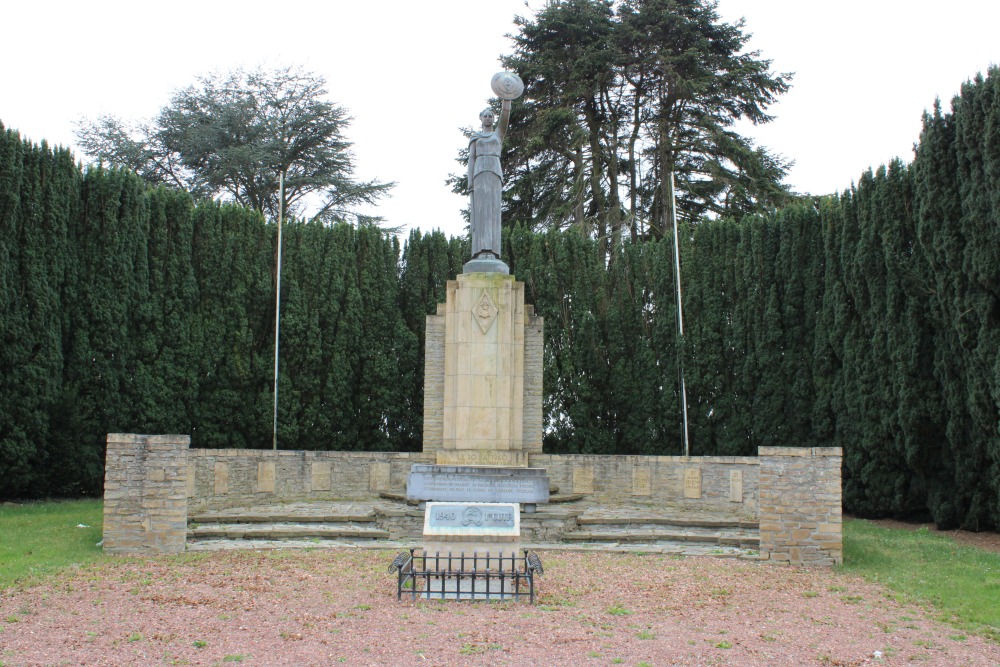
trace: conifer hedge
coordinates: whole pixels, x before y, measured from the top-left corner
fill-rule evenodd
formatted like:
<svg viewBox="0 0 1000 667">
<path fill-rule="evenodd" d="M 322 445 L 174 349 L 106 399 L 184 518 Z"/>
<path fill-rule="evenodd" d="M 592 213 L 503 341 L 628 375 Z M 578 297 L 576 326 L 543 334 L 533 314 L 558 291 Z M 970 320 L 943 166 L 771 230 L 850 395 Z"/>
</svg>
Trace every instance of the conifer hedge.
<svg viewBox="0 0 1000 667">
<path fill-rule="evenodd" d="M 707 221 L 681 230 L 685 338 L 678 341 L 672 240 L 625 242 L 606 259 L 602 244 L 573 231 L 537 233 L 520 226 L 506 231 L 506 257 L 545 323 L 545 451 L 617 454 L 679 454 L 682 450 L 678 372 L 682 357 L 687 385 L 692 455 L 754 455 L 758 446 L 843 446 L 845 509 L 865 517 L 929 512 L 941 527 L 1000 527 L 1000 72 L 967 82 L 946 113 L 938 105 L 926 117 L 915 160 L 868 171 L 842 195 L 805 201 L 765 217 Z M 271 443 L 275 227 L 245 208 L 193 201 L 186 193 L 147 188 L 131 173 L 75 166 L 68 151 L 29 144 L 0 126 L 0 497 L 94 494 L 101 488 L 104 434 L 114 431 L 191 433 L 193 446 L 267 448 Z M 377 229 L 290 223 L 285 230 L 279 445 L 288 449 L 419 450 L 421 443 L 424 319 L 444 298 L 446 281 L 460 271 L 467 252 L 466 241 L 414 231 L 403 244 Z"/>
</svg>

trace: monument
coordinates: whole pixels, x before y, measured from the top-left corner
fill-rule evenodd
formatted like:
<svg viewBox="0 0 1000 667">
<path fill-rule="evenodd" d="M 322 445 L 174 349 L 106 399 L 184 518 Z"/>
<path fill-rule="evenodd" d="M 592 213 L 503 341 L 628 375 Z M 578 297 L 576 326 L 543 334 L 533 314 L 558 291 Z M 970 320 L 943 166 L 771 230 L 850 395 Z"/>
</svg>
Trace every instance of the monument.
<svg viewBox="0 0 1000 667">
<path fill-rule="evenodd" d="M 448 282 L 446 300 L 426 322 L 423 450 L 436 453 L 436 464 L 413 464 L 407 479 L 407 500 L 420 502 L 425 508 L 423 553 L 400 561 L 400 594 L 405 577 L 424 578 L 423 595 L 443 598 L 518 599 L 522 583 L 527 582 L 532 600 L 534 565 L 520 551 L 520 512 L 534 512 L 537 504 L 549 501 L 549 479 L 544 469 L 528 467 L 530 452 L 542 453 L 542 321 L 524 301 L 524 284 L 516 281 L 501 256 L 501 220 L 503 177 L 500 156 L 509 121 L 511 101 L 521 96 L 524 86 L 515 73 L 503 72 L 494 75 L 491 88 L 502 101 L 499 122 L 489 107 L 480 114 L 481 129 L 470 137 L 468 181 L 470 196 L 471 257 L 456 280 Z"/>
<path fill-rule="evenodd" d="M 493 77 L 492 90 L 502 100 L 499 122 L 489 108 L 480 113 L 481 129 L 470 137 L 468 174 L 470 194 L 471 257 L 456 280 L 448 282 L 446 302 L 438 305 L 438 313 L 427 317 L 425 355 L 424 451 L 436 453 L 436 465 L 414 465 L 408 477 L 407 498 L 418 501 L 522 503 L 524 511 L 533 511 L 536 504 L 548 502 L 550 484 L 544 470 L 527 468 L 529 453 L 541 453 L 542 419 L 542 321 L 524 301 L 524 284 L 515 280 L 501 256 L 501 200 L 503 181 L 500 154 L 509 121 L 511 102 L 523 93 L 523 84 L 516 74 L 502 71 Z"/>
<path fill-rule="evenodd" d="M 448 282 L 446 302 L 438 305 L 438 313 L 427 317 L 425 361 L 424 451 L 436 452 L 436 465 L 413 465 L 407 481 L 407 498 L 446 513 L 448 507 L 437 503 L 465 503 L 464 507 L 480 507 L 489 516 L 491 504 L 502 504 L 506 512 L 534 511 L 536 504 L 549 502 L 549 480 L 544 469 L 528 468 L 528 454 L 541 451 L 542 321 L 524 301 L 524 284 L 515 280 L 501 256 L 501 215 L 503 179 L 500 155 L 509 122 L 511 102 L 523 93 L 524 86 L 517 74 L 502 72 L 495 75 L 490 85 L 502 102 L 499 121 L 489 107 L 480 114 L 481 129 L 470 137 L 468 175 L 470 197 L 471 257 L 456 280 Z M 451 535 L 448 531 L 431 535 L 424 537 Z"/>
</svg>

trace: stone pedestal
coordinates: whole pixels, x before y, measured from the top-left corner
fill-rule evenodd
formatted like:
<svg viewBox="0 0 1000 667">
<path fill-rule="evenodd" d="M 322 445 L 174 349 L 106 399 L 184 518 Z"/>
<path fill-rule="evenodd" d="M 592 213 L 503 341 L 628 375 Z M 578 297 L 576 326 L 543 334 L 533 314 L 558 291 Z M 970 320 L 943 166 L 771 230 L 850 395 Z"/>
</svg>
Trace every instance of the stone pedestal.
<svg viewBox="0 0 1000 667">
<path fill-rule="evenodd" d="M 532 307 L 524 305 L 524 284 L 503 273 L 467 273 L 448 283 L 446 304 L 439 304 L 437 315 L 428 316 L 425 355 L 424 451 L 438 452 L 441 464 L 526 466 L 528 453 L 542 453 L 542 318 L 535 316 Z"/>
<path fill-rule="evenodd" d="M 420 596 L 429 599 L 510 599 L 516 592 L 516 581 L 512 576 L 521 561 L 520 532 L 520 508 L 517 503 L 459 502 L 427 502 L 423 532 L 424 544 L 423 548 L 428 568 L 439 574 L 435 579 L 425 581 L 426 587 Z M 500 572 L 507 573 L 503 578 L 498 576 Z"/>
<path fill-rule="evenodd" d="M 419 501 L 518 503 L 525 512 L 533 512 L 537 503 L 549 502 L 549 481 L 543 469 L 529 469 L 529 454 L 542 452 L 542 350 L 543 322 L 524 301 L 524 285 L 502 270 L 482 272 L 490 267 L 474 259 L 463 274 L 448 283 L 446 302 L 438 306 L 438 313 L 427 318 L 425 357 L 424 452 L 435 452 L 437 465 L 414 465 L 407 481 L 407 499 Z"/>
</svg>

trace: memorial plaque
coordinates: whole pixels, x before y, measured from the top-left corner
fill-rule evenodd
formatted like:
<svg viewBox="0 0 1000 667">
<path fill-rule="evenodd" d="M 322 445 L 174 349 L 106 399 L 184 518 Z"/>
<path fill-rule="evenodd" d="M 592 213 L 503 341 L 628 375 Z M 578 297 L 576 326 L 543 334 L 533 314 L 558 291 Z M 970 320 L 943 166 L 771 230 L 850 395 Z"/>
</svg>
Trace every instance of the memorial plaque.
<svg viewBox="0 0 1000 667">
<path fill-rule="evenodd" d="M 573 493 L 577 493 L 590 494 L 594 493 L 594 467 L 591 465 L 579 465 L 573 467 L 573 474 L 572 489 Z"/>
<path fill-rule="evenodd" d="M 742 470 L 734 470 L 730 472 L 730 481 L 729 498 L 731 502 L 743 502 L 743 474 Z"/>
<path fill-rule="evenodd" d="M 700 468 L 687 468 L 684 472 L 684 497 L 688 499 L 700 499 L 702 496 L 702 474 Z"/>
<path fill-rule="evenodd" d="M 311 488 L 315 491 L 329 491 L 332 487 L 332 464 L 328 462 L 313 462 L 311 468 Z"/>
<path fill-rule="evenodd" d="M 638 496 L 651 496 L 651 469 L 647 466 L 637 466 L 633 468 L 632 483 L 632 494 Z"/>
<path fill-rule="evenodd" d="M 466 503 L 430 502 L 426 505 L 423 533 L 423 537 L 444 545 L 453 542 L 470 542 L 483 543 L 516 541 L 520 536 L 520 506 L 516 503 Z"/>
<path fill-rule="evenodd" d="M 391 464 L 387 462 L 375 462 L 370 465 L 369 472 L 370 472 L 369 487 L 370 491 L 385 491 L 389 490 L 390 486 Z"/>
<path fill-rule="evenodd" d="M 530 468 L 511 468 L 464 466 L 441 466 L 414 464 L 411 469 L 407 483 L 407 500 L 423 501 L 479 502 L 494 503 L 523 503 L 532 504 L 549 502 L 549 481 L 544 469 Z"/>
<path fill-rule="evenodd" d="M 517 503 L 435 503 L 427 503 L 425 518 L 425 529 L 442 530 L 452 532 L 456 529 L 482 528 L 508 531 L 516 529 L 519 525 L 519 508 Z"/>
<path fill-rule="evenodd" d="M 273 493 L 275 488 L 275 463 L 273 462 L 258 462 L 258 470 L 257 493 Z"/>
<path fill-rule="evenodd" d="M 195 496 L 197 492 L 196 477 L 196 464 L 192 461 L 188 461 L 187 466 L 187 477 L 186 481 L 187 485 L 187 495 L 190 499 Z"/>
<path fill-rule="evenodd" d="M 214 466 L 214 491 L 216 495 L 223 495 L 228 493 L 228 464 L 217 462 Z"/>
</svg>

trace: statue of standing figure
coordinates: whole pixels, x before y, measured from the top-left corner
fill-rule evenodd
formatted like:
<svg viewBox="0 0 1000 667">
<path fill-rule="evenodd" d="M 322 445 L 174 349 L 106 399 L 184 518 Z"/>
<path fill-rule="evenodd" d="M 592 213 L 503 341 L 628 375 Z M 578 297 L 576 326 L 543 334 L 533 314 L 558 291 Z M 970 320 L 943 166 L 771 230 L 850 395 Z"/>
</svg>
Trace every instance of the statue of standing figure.
<svg viewBox="0 0 1000 667">
<path fill-rule="evenodd" d="M 503 176 L 500 160 L 502 144 L 508 127 L 511 102 L 523 93 L 523 83 L 517 75 L 509 72 L 502 72 L 495 75 L 491 83 L 493 90 L 502 101 L 499 123 L 495 123 L 495 115 L 491 108 L 484 109 L 480 115 L 482 130 L 471 135 L 469 147 L 468 178 L 471 200 L 470 204 L 471 224 L 471 259 L 500 260 Z"/>
</svg>

